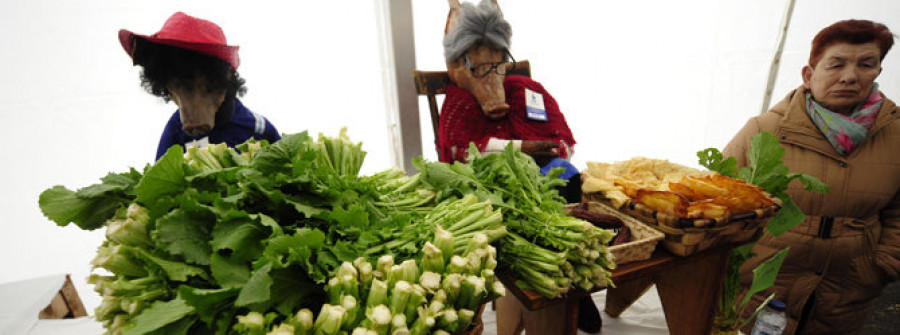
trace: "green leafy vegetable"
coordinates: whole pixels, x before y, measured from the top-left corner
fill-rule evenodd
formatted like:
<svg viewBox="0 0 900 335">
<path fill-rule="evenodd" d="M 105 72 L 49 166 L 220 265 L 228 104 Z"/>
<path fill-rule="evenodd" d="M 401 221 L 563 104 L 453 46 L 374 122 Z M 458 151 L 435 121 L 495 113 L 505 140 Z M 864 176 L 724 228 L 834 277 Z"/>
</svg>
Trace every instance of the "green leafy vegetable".
<svg viewBox="0 0 900 335">
<path fill-rule="evenodd" d="M 358 175 L 365 156 L 360 143 L 351 142 L 343 129 L 337 139 L 319 135 L 315 140 L 305 133 L 285 134 L 278 143 L 250 140 L 232 149 L 222 144 L 200 148 L 173 147 L 155 163 L 142 171 L 107 175 L 97 184 L 73 191 L 59 185 L 43 191 L 38 202 L 44 215 L 61 226 L 74 223 L 83 229 L 107 228 L 107 238 L 90 264 L 110 272 L 110 276 L 92 275 L 89 280 L 103 299 L 94 315 L 111 334 L 264 334 L 271 331 L 306 334 L 389 326 L 394 315 L 408 318 L 401 328 L 429 334 L 451 305 L 439 288 L 449 260 L 459 258 L 468 293 L 453 298 L 463 301 L 459 315 L 504 293 L 493 277 L 498 250 L 489 243 L 501 240 L 507 234 L 500 208 L 487 200 L 446 189 L 436 190 L 419 175 L 407 176 L 395 168 L 367 176 Z M 385 323 L 382 315 L 373 315 L 369 309 L 389 304 L 396 299 Z M 408 295 L 393 295 L 397 282 L 408 282 L 412 288 Z M 374 271 L 372 264 L 383 256 L 390 256 L 390 267 Z M 444 326 L 457 334 L 469 326 L 450 322 Z M 423 270 L 424 248 L 431 250 L 427 277 Z M 428 246 L 432 240 L 443 248 L 441 255 Z M 347 267 L 355 267 L 353 280 L 346 280 Z M 331 281 L 340 280 L 341 288 L 330 288 Z M 465 166 L 448 167 L 455 174 Z"/>
<path fill-rule="evenodd" d="M 615 266 L 610 257 L 605 245 L 613 237 L 610 231 L 600 229 L 585 221 L 568 216 L 564 211 L 565 200 L 558 194 L 557 187 L 566 184 L 565 180 L 556 177 L 561 170 L 552 171 L 546 176 L 541 175 L 539 168 L 531 157 L 515 149 L 510 144 L 503 153 L 482 156 L 474 146 L 470 146 L 467 163 L 455 163 L 451 164 L 414 160 L 414 164 L 419 171 L 421 180 L 438 192 L 438 197 L 474 195 L 503 211 L 503 223 L 509 232 L 498 244 L 499 256 L 504 271 L 511 271 L 521 282 L 522 287 L 532 289 L 547 297 L 559 297 L 573 287 L 579 287 L 586 290 L 611 284 L 609 269 Z"/>
<path fill-rule="evenodd" d="M 725 158 L 715 147 L 697 152 L 700 164 L 723 175 L 739 178 L 749 183 L 760 187 L 771 195 L 780 199 L 782 203 L 780 211 L 770 219 L 765 229 L 773 236 L 778 236 L 788 231 L 804 220 L 805 216 L 790 196 L 785 192 L 790 182 L 795 179 L 799 180 L 807 191 L 818 193 L 826 193 L 830 188 L 817 178 L 801 173 L 790 172 L 787 166 L 782 164 L 784 149 L 773 133 L 761 132 L 751 137 L 751 147 L 749 151 L 749 165 L 738 169 L 736 159 L 732 157 Z M 754 270 L 754 280 L 750 290 L 739 304 L 735 304 L 740 291 L 740 266 L 754 255 L 751 251 L 756 242 L 752 242 L 734 249 L 730 257 L 718 310 L 716 323 L 723 328 L 736 328 L 746 321 L 740 321 L 741 313 L 749 301 L 751 295 L 766 289 L 774 284 L 779 269 L 788 249 L 783 250 L 762 264 Z"/>
</svg>

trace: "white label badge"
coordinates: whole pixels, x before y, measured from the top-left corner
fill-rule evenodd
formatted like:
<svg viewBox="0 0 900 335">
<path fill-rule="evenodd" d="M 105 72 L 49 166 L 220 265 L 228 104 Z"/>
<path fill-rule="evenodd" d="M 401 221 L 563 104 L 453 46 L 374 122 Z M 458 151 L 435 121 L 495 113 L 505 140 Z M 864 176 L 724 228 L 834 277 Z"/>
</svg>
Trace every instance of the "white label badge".
<svg viewBox="0 0 900 335">
<path fill-rule="evenodd" d="M 542 94 L 532 91 L 526 88 L 525 90 L 526 108 L 526 114 L 528 119 L 538 121 L 547 121 L 547 116 L 544 105 Z"/>
<path fill-rule="evenodd" d="M 193 147 L 200 148 L 204 148 L 208 146 L 209 144 L 209 137 L 204 137 L 200 139 L 199 139 L 186 143 L 185 142 L 185 147 L 188 148 Z"/>
</svg>

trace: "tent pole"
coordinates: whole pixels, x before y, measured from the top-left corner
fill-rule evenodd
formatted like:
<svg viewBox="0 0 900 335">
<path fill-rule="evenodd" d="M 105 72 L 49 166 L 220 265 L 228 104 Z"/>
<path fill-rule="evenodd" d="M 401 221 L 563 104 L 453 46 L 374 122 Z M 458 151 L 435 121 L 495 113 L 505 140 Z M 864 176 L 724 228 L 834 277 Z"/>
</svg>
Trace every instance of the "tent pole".
<svg viewBox="0 0 900 335">
<path fill-rule="evenodd" d="M 760 113 L 762 114 L 769 110 L 772 93 L 780 65 L 781 58 L 787 34 L 792 16 L 795 0 L 787 0 L 787 6 L 779 32 L 778 41 L 778 45 L 770 67 L 766 88 Z"/>
<path fill-rule="evenodd" d="M 393 167 L 402 168 L 408 175 L 416 172 L 411 159 L 422 155 L 422 148 L 419 116 L 418 99 L 413 78 L 415 66 L 415 51 L 413 31 L 412 0 L 377 0 L 375 8 L 381 43 L 381 63 L 383 68 L 388 131 L 392 157 Z"/>
</svg>

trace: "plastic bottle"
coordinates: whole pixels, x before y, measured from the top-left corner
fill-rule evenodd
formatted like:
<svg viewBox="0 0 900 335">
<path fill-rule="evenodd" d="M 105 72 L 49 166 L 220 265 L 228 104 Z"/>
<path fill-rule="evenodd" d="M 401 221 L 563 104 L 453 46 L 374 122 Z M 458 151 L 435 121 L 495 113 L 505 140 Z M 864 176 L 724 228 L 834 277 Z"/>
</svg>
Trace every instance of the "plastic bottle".
<svg viewBox="0 0 900 335">
<path fill-rule="evenodd" d="M 785 303 L 779 300 L 772 299 L 767 305 L 758 315 L 753 329 L 750 335 L 781 335 L 787 323 L 785 312 Z"/>
</svg>

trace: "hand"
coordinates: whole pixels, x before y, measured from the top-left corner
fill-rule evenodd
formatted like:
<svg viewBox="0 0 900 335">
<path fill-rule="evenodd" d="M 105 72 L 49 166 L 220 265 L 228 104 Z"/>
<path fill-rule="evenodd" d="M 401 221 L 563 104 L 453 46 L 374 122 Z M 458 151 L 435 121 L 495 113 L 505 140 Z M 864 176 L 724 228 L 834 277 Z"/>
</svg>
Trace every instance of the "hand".
<svg viewBox="0 0 900 335">
<path fill-rule="evenodd" d="M 560 146 L 555 142 L 551 141 L 535 140 L 522 140 L 521 151 L 526 154 L 533 157 L 554 158 L 559 156 L 558 146 Z"/>
</svg>

